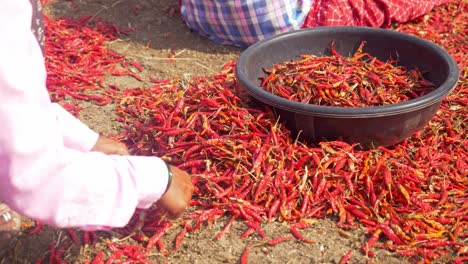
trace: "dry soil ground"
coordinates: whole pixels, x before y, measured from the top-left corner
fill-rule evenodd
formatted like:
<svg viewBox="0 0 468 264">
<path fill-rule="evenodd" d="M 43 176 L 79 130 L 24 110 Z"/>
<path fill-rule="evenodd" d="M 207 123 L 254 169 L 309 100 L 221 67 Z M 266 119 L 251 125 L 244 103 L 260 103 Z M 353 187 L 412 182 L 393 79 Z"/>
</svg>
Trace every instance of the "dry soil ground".
<svg viewBox="0 0 468 264">
<path fill-rule="evenodd" d="M 189 31 L 181 21 L 177 8 L 177 1 L 165 0 L 76 0 L 74 1 L 58 1 L 49 5 L 46 10 L 50 17 L 66 16 L 77 17 L 85 15 L 100 17 L 123 28 L 136 26 L 138 29 L 109 44 L 111 48 L 129 58 L 140 62 L 145 68 L 145 74 L 164 79 L 215 74 L 228 61 L 235 60 L 242 51 L 240 48 L 218 45 Z M 256 243 L 249 256 L 250 263 L 338 263 L 345 252 L 352 251 L 351 263 L 404 263 L 408 260 L 397 257 L 392 252 L 375 250 L 376 257 L 369 259 L 361 253 L 360 246 L 366 239 L 366 234 L 361 230 L 349 230 L 343 232 L 337 228 L 335 219 L 322 219 L 316 221 L 313 228 L 304 231 L 304 235 L 317 241 L 316 245 L 294 241 L 289 241 L 273 247 L 266 246 L 258 237 L 240 240 L 239 236 L 246 229 L 243 223 L 236 223 L 226 237 L 218 241 L 213 238 L 225 226 L 226 218 L 194 233 L 188 234 L 179 250 L 167 257 L 155 253 L 152 258 L 155 263 L 238 263 L 241 255 L 247 244 Z M 36 236 L 21 236 L 13 249 L 0 258 L 0 263 L 32 263 L 47 253 L 50 242 L 64 240 L 67 234 L 64 230 L 46 227 Z M 115 106 L 111 105 L 100 107 L 90 104 L 82 110 L 79 118 L 95 130 L 106 135 L 119 133 L 121 127 L 115 120 Z M 95 253 L 97 248 L 74 246 L 67 254 L 66 260 L 71 263 L 80 263 L 85 259 L 90 259 Z M 268 237 L 283 236 L 289 234 L 289 226 L 276 222 L 263 226 Z M 131 78 L 121 78 L 113 80 L 121 87 L 131 87 L 142 86 L 139 82 Z M 174 229 L 163 241 L 169 245 L 179 231 Z M 168 63 L 167 59 L 171 51 L 176 59 Z M 110 235 L 102 233 L 102 237 Z"/>
</svg>

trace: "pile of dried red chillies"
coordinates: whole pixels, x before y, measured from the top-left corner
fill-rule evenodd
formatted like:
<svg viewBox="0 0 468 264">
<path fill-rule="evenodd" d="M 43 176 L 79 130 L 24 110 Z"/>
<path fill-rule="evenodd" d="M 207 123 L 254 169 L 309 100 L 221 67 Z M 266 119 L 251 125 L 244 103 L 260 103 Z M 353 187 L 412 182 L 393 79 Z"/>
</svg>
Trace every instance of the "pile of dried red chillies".
<svg viewBox="0 0 468 264">
<path fill-rule="evenodd" d="M 416 68 L 409 70 L 402 66 L 396 66 L 397 60 L 380 61 L 378 58 L 362 51 L 367 42 L 363 41 L 351 57 L 345 57 L 337 52 L 334 48 L 334 40 L 330 45 L 331 56 L 319 56 L 306 54 L 300 55 L 300 59 L 275 64 L 272 69 L 263 69 L 267 74 L 262 80 L 261 87 L 272 94 L 294 101 L 303 103 L 328 106 L 357 107 L 376 106 L 394 104 L 419 97 L 433 90 L 434 86 L 431 82 L 425 80 L 421 71 Z"/>
<path fill-rule="evenodd" d="M 96 105 L 101 106 L 111 103 L 117 92 L 112 87 L 108 88 L 105 84 L 106 77 L 110 74 L 115 75 L 124 75 L 117 69 L 118 63 L 124 62 L 124 57 L 106 48 L 106 42 L 117 39 L 119 35 L 128 33 L 127 29 L 121 29 L 98 18 L 90 22 L 91 16 L 82 17 L 76 20 L 66 17 L 54 20 L 46 16 L 44 18 L 46 39 L 45 60 L 48 74 L 47 79 L 47 86 L 52 100 L 62 102 L 69 99 L 89 101 Z M 73 114 L 77 114 L 82 108 L 69 102 L 61 104 Z"/>
<path fill-rule="evenodd" d="M 387 249 L 416 261 L 449 260 L 455 263 L 462 263 L 468 259 L 466 240 L 468 236 L 468 198 L 467 189 L 468 151 L 466 122 L 468 98 L 468 70 L 466 37 L 460 32 L 468 32 L 468 10 L 464 4 L 456 2 L 439 8 L 426 17 L 411 24 L 399 26 L 396 30 L 419 35 L 433 41 L 446 48 L 459 64 L 461 71 L 459 86 L 445 99 L 435 117 L 417 134 L 394 147 L 363 151 L 356 146 L 337 141 L 323 142 L 316 146 L 307 146 L 291 138 L 289 131 L 276 121 L 270 110 L 254 108 L 238 88 L 233 72 L 234 63 L 228 64 L 221 72 L 210 77 L 199 77 L 188 80 L 153 80 L 153 85 L 119 90 L 103 84 L 100 77 L 114 72 L 113 63 L 127 69 L 138 66 L 123 64 L 123 58 L 105 50 L 104 42 L 96 43 L 93 38 L 81 37 L 86 43 L 75 40 L 76 35 L 64 33 L 78 25 L 66 20 L 48 21 L 48 31 L 59 35 L 48 35 L 47 49 L 50 91 L 54 99 L 60 101 L 75 93 L 84 97 L 76 99 L 102 102 L 89 97 L 91 90 L 114 99 L 118 105 L 118 121 L 123 123 L 125 130 L 120 136 L 137 155 L 156 155 L 192 173 L 196 188 L 191 211 L 178 222 L 170 222 L 159 217 L 155 209 L 146 212 L 146 219 L 137 213 L 126 228 L 118 230 L 123 236 L 131 234 L 135 226 L 140 225 L 142 232 L 131 236 L 132 241 L 109 241 L 90 263 L 109 263 L 120 261 L 152 263 L 150 252 L 156 250 L 166 255 L 180 247 L 186 234 L 202 228 L 219 219 L 227 219 L 226 227 L 214 238 L 222 239 L 235 221 L 246 223 L 246 230 L 240 237 L 261 236 L 270 246 L 293 238 L 312 244 L 320 239 L 302 235 L 300 230 L 311 226 L 309 219 L 337 216 L 337 225 L 347 230 L 364 226 L 368 237 L 361 247 L 364 254 L 372 257 L 374 248 Z M 261 227 L 269 221 L 289 222 L 292 237 L 268 238 Z M 65 59 L 56 59 L 61 49 L 73 44 L 84 50 L 91 44 L 97 52 L 86 58 L 65 53 Z M 71 240 L 77 244 L 82 242 L 92 244 L 100 239 L 94 232 L 80 232 L 79 236 L 68 230 Z M 65 245 L 57 247 L 54 241 L 47 256 L 51 263 L 62 263 Z M 172 246 L 163 243 L 163 237 L 175 227 L 180 230 Z M 248 245 L 240 259 L 246 262 L 252 246 Z M 98 39 L 106 37 L 97 31 L 88 30 Z M 348 251 L 342 261 L 352 257 Z M 40 232 L 40 226 L 32 232 Z"/>
<path fill-rule="evenodd" d="M 158 155 L 193 174 L 197 189 L 193 204 L 200 208 L 185 217 L 184 228 L 193 231 L 224 216 L 245 221 L 248 227 L 242 237 L 249 237 L 253 232 L 266 239 L 261 225 L 269 221 L 283 221 L 308 226 L 305 219 L 330 215 L 338 215 L 338 227 L 354 229 L 360 224 L 366 227 L 369 233 L 369 240 L 362 245 L 363 252 L 372 257 L 374 247 L 386 248 L 406 256 L 423 256 L 428 259 L 436 259 L 448 253 L 464 248 L 463 239 L 467 237 L 466 176 L 467 156 L 466 143 L 460 126 L 441 131 L 438 117 L 412 139 L 392 148 L 381 148 L 369 151 L 358 151 L 356 147 L 342 142 L 324 142 L 315 147 L 306 146 L 291 139 L 290 135 L 282 125 L 276 123 L 271 113 L 247 106 L 235 93 L 237 88 L 232 67 L 228 67 L 225 71 L 210 78 L 201 78 L 186 82 L 176 81 L 156 85 L 146 89 L 130 89 L 125 91 L 118 111 L 126 127 L 125 138 L 130 147 L 143 155 Z M 453 105 L 466 104 L 466 98 L 450 98 Z M 312 238 L 302 237 L 299 232 L 291 232 L 297 239 L 310 242 Z M 143 226 L 143 231 L 152 231 L 154 226 Z M 391 242 L 380 242 L 381 237 Z"/>
</svg>

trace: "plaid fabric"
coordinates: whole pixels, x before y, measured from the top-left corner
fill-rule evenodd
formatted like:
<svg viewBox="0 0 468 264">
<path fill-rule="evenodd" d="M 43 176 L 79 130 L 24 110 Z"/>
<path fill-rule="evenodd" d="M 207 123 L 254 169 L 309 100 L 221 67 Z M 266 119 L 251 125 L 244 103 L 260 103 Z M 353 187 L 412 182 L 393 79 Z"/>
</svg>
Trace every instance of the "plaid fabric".
<svg viewBox="0 0 468 264">
<path fill-rule="evenodd" d="M 202 0 L 183 0 L 179 1 L 182 18 L 190 29 L 219 43 L 245 47 L 254 43 L 266 37 L 283 32 L 301 28 L 311 7 L 312 0 Z"/>
<path fill-rule="evenodd" d="M 328 26 L 339 26 L 337 25 L 349 26 L 389 27 L 392 22 L 403 23 L 427 13 L 436 6 L 449 2 L 449 0 L 314 0 L 311 10 L 304 23 L 303 27 Z"/>
</svg>

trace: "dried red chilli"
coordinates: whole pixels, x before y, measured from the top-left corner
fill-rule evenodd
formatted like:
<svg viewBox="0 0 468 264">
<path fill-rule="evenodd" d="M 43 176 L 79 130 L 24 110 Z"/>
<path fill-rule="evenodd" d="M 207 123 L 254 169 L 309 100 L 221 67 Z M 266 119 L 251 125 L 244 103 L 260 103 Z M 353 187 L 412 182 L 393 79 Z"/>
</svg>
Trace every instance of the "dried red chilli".
<svg viewBox="0 0 468 264">
<path fill-rule="evenodd" d="M 28 232 L 28 235 L 34 235 L 38 233 L 42 230 L 43 226 L 42 222 L 36 220 L 35 222 L 35 226 L 32 230 Z"/>
<path fill-rule="evenodd" d="M 103 252 L 101 251 L 99 251 L 93 259 L 92 258 L 91 264 L 103 264 L 104 262 Z"/>
<path fill-rule="evenodd" d="M 289 241 L 293 239 L 293 237 L 289 236 L 284 236 L 282 237 L 277 237 L 269 240 L 267 243 L 269 246 L 273 246 L 283 242 Z"/>
<path fill-rule="evenodd" d="M 253 244 L 251 244 L 247 246 L 244 250 L 240 259 L 240 263 L 243 264 L 247 264 L 248 262 L 248 257 L 253 246 Z"/>
<path fill-rule="evenodd" d="M 352 255 L 352 251 L 348 251 L 348 252 L 344 254 L 340 260 L 339 264 L 344 264 L 349 263 L 347 262 L 351 259 Z"/>
<path fill-rule="evenodd" d="M 41 5 L 43 5 L 43 6 L 54 1 L 55 0 L 40 0 Z"/>
<path fill-rule="evenodd" d="M 219 240 L 224 237 L 224 236 L 229 230 L 234 222 L 236 218 L 236 216 L 232 216 L 225 226 L 222 230 L 222 231 L 217 234 L 215 238 L 218 240 Z"/>
<path fill-rule="evenodd" d="M 140 263 L 150 263 L 146 261 L 147 255 L 147 249 L 141 245 L 123 244 L 108 243 L 109 248 L 112 250 L 114 258 L 113 261 L 114 261 L 123 257 L 127 257 L 128 260 L 132 260 L 133 262 L 137 261 Z M 111 258 L 107 259 L 106 264 L 112 257 L 111 255 Z"/>
<path fill-rule="evenodd" d="M 304 242 L 313 244 L 317 242 L 316 241 L 309 239 L 303 236 L 299 231 L 299 229 L 303 229 L 311 227 L 309 223 L 302 222 L 298 222 L 291 225 L 290 226 L 290 230 L 292 234 L 295 238 Z"/>
<path fill-rule="evenodd" d="M 164 222 L 163 224 L 158 226 L 158 232 L 151 236 L 146 246 L 146 250 L 149 250 L 155 246 L 158 241 L 162 238 L 167 231 L 167 230 L 172 224 L 168 222 Z"/>
<path fill-rule="evenodd" d="M 174 245 L 174 249 L 175 251 L 178 250 L 183 240 L 184 239 L 187 232 L 187 228 L 188 227 L 184 226 L 176 237 L 175 240 Z"/>
<path fill-rule="evenodd" d="M 384 62 L 362 50 L 367 42 L 363 41 L 353 55 L 348 58 L 335 51 L 333 41 L 330 45 L 331 56 L 319 56 L 306 54 L 300 55 L 300 59 L 275 64 L 272 69 L 264 69 L 268 76 L 262 78 L 261 87 L 272 94 L 294 101 L 311 104 L 330 106 L 361 107 L 385 105 L 398 103 L 419 97 L 433 90 L 434 85 L 423 78 L 423 73 L 417 68 L 409 70 L 402 66 L 398 66 L 396 60 L 390 59 Z"/>
<path fill-rule="evenodd" d="M 78 239 L 73 229 L 69 228 L 66 229 L 66 230 L 70 238 L 74 244 L 79 244 Z"/>
<path fill-rule="evenodd" d="M 58 263 L 56 264 L 64 263 L 68 263 L 63 259 L 62 255 L 69 249 L 70 245 L 66 244 L 61 246 L 58 248 L 57 247 L 57 242 L 51 242 L 49 246 L 49 255 L 48 253 L 49 262 L 47 263 Z"/>
</svg>

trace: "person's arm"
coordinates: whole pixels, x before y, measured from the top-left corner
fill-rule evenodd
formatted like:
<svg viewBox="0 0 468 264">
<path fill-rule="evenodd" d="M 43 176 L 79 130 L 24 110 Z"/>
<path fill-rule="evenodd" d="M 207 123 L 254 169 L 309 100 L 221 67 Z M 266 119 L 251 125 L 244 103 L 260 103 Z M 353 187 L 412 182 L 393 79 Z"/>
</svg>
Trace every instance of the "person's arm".
<svg viewBox="0 0 468 264">
<path fill-rule="evenodd" d="M 70 148 L 82 151 L 90 151 L 96 143 L 99 137 L 98 133 L 94 131 L 77 119 L 62 107 L 58 104 L 54 103 L 53 102 L 52 107 L 55 113 L 57 122 L 61 132 L 59 133 L 63 136 L 64 144 L 65 146 Z"/>
<path fill-rule="evenodd" d="M 160 199 L 166 189 L 168 181 L 168 172 L 165 163 L 157 157 L 137 157 L 109 155 L 93 151 L 89 152 L 73 149 L 65 145 L 65 137 L 57 119 L 56 110 L 50 101 L 45 85 L 46 72 L 40 48 L 30 30 L 31 20 L 31 8 L 28 0 L 0 0 L 0 34 L 3 38 L 0 42 L 0 97 L 3 101 L 0 105 L 0 121 L 2 128 L 0 135 L 0 198 L 20 213 L 48 224 L 63 227 L 120 227 L 126 225 L 134 212 L 135 208 L 147 208 Z M 83 142 L 96 142 L 96 135 L 92 133 L 83 133 Z M 185 197 L 176 202 L 179 207 L 183 206 L 187 198 Z"/>
<path fill-rule="evenodd" d="M 86 152 L 91 151 L 98 151 L 106 154 L 125 155 L 130 155 L 126 145 L 101 135 L 91 129 L 86 125 L 72 115 L 58 104 L 54 103 L 52 106 L 55 112 L 57 123 L 60 129 L 60 133 L 63 137 L 64 146 L 73 149 Z"/>
</svg>

